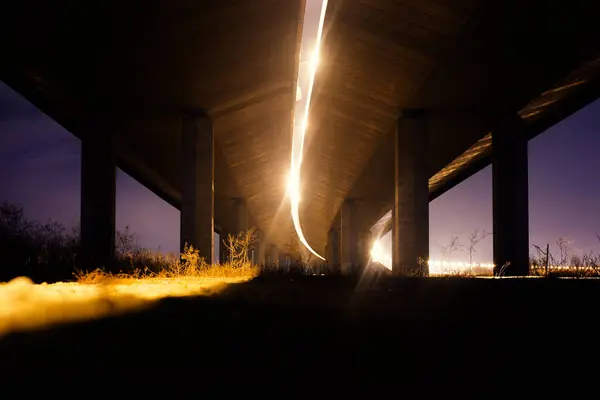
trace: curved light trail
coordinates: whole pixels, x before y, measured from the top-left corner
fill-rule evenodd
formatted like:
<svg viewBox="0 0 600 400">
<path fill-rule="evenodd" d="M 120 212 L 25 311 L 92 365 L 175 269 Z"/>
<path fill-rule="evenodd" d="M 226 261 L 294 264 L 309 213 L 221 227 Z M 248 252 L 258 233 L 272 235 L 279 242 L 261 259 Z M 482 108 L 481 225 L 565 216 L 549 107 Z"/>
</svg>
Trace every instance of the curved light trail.
<svg viewBox="0 0 600 400">
<path fill-rule="evenodd" d="M 316 252 L 309 244 L 305 237 L 301 226 L 299 214 L 299 206 L 301 199 L 301 191 L 300 180 L 304 141 L 308 124 L 308 118 L 315 75 L 318 65 L 321 41 L 323 32 L 324 19 L 326 14 L 328 0 L 322 0 L 316 39 L 312 56 L 308 62 L 309 66 L 309 79 L 306 100 L 302 118 L 299 126 L 294 125 L 290 171 L 287 184 L 287 190 L 291 205 L 291 214 L 295 230 L 301 242 L 310 252 L 321 260 L 326 259 Z M 390 211 L 371 229 L 377 239 L 374 242 L 371 251 L 372 260 L 378 262 L 391 269 L 391 254 L 390 250 L 381 245 L 383 224 L 393 217 Z M 467 263 L 438 261 L 428 260 L 430 269 L 442 269 L 444 272 L 446 267 L 461 269 L 475 267 Z M 300 101 L 304 97 L 298 84 L 296 95 L 296 101 Z M 492 268 L 491 264 L 483 264 L 477 266 Z M 303 30 L 307 26 L 305 17 Z"/>
<path fill-rule="evenodd" d="M 304 113 L 299 129 L 294 126 L 290 173 L 288 180 L 288 194 L 290 198 L 292 219 L 297 234 L 302 244 L 313 254 L 321 260 L 325 260 L 325 258 L 319 254 L 310 246 L 303 233 L 299 218 L 300 188 L 300 174 L 303 155 L 303 151 L 304 141 L 308 124 L 308 117 L 315 75 L 317 68 L 324 21 L 328 0 L 323 0 L 319 20 L 315 48 L 313 52 L 309 67 L 309 80 Z"/>
</svg>

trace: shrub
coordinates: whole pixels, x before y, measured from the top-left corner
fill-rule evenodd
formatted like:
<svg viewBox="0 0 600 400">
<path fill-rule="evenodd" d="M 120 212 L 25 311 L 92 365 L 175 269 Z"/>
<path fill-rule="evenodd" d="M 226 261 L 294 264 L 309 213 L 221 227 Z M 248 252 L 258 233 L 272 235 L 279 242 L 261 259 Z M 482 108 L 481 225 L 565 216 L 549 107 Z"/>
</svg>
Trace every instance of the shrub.
<svg viewBox="0 0 600 400">
<path fill-rule="evenodd" d="M 42 224 L 30 220 L 26 218 L 22 207 L 4 203 L 0 207 L 0 251 L 3 257 L 3 264 L 0 270 L 0 280 L 6 281 L 18 276 L 27 276 L 36 281 L 49 281 L 69 279 L 72 275 L 75 258 L 79 251 L 79 235 L 76 229 L 69 232 L 59 223 L 52 221 Z"/>
</svg>

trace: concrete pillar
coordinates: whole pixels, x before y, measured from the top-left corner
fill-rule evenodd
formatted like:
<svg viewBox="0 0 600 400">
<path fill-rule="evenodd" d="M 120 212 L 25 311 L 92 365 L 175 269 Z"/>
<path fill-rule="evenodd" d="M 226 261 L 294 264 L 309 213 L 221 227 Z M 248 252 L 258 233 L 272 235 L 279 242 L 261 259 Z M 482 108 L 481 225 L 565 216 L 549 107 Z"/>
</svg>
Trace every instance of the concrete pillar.
<svg viewBox="0 0 600 400">
<path fill-rule="evenodd" d="M 204 258 L 207 263 L 212 264 L 213 260 L 214 232 L 214 150 L 213 123 L 203 110 L 183 115 L 182 159 L 183 173 L 182 186 L 181 228 L 181 249 L 187 243 L 198 249 L 200 257 Z"/>
<path fill-rule="evenodd" d="M 370 230 L 366 230 L 361 232 L 359 240 L 359 257 L 361 266 L 367 266 L 369 262 L 370 258 L 370 252 L 373 244 L 374 238 L 372 233 Z"/>
<path fill-rule="evenodd" d="M 332 267 L 340 265 L 340 228 L 333 228 L 329 230 L 328 235 L 327 246 L 326 251 L 327 263 Z"/>
<path fill-rule="evenodd" d="M 277 267 L 279 266 L 279 251 L 277 247 L 276 246 L 272 244 L 269 249 L 269 258 L 268 262 L 270 266 Z"/>
<path fill-rule="evenodd" d="M 227 247 L 228 243 L 228 237 L 229 233 L 224 231 L 223 231 L 220 236 L 220 262 L 223 263 L 228 262 L 230 258 L 230 251 Z"/>
<path fill-rule="evenodd" d="M 492 134 L 493 204 L 493 241 L 494 275 L 524 276 L 529 274 L 528 180 L 528 156 L 527 139 L 521 129 L 520 118 L 517 117 Z"/>
<path fill-rule="evenodd" d="M 263 231 L 259 230 L 257 230 L 257 237 L 255 245 L 256 251 L 255 263 L 258 265 L 264 265 L 265 263 L 266 243 L 266 235 Z"/>
<path fill-rule="evenodd" d="M 110 268 L 114 260 L 115 252 L 115 210 L 116 180 L 116 166 L 115 139 L 112 132 L 97 130 L 82 139 L 81 186 L 81 204 L 80 235 L 82 255 L 81 260 L 81 269 L 90 270 L 101 267 Z"/>
<path fill-rule="evenodd" d="M 352 199 L 348 199 L 343 202 L 341 210 L 341 263 L 341 269 L 343 273 L 348 273 L 359 264 L 358 255 L 358 249 L 357 220 L 357 206 L 356 201 Z"/>
<path fill-rule="evenodd" d="M 241 232 L 246 232 L 249 228 L 249 216 L 247 206 L 245 200 L 241 199 L 235 199 L 235 211 L 237 215 L 238 223 L 238 230 L 237 234 Z"/>
<path fill-rule="evenodd" d="M 427 160 L 427 120 L 425 115 L 417 110 L 408 112 L 404 112 L 398 123 L 396 131 L 395 154 L 395 200 L 392 212 L 393 216 L 392 227 L 392 270 L 395 275 L 428 275 L 427 261 L 429 257 L 429 198 Z"/>
<path fill-rule="evenodd" d="M 213 262 L 216 263 L 220 263 L 221 257 L 221 240 L 220 238 L 221 234 L 217 231 L 215 231 L 214 236 L 214 241 L 213 252 L 214 250 L 213 257 Z"/>
<path fill-rule="evenodd" d="M 341 256 L 340 252 L 341 248 L 341 234 L 340 230 L 341 226 L 341 213 L 338 213 L 332 224 L 331 228 L 328 233 L 328 236 L 326 250 L 326 256 L 327 262 L 330 267 L 338 267 L 341 263 Z"/>
</svg>

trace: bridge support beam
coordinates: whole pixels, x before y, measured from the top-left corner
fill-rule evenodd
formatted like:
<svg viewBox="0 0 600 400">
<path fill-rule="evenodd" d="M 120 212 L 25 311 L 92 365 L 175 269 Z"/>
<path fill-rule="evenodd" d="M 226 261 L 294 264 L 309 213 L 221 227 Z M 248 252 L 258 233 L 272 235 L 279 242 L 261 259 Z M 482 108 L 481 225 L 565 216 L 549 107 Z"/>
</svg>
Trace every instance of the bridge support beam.
<svg viewBox="0 0 600 400">
<path fill-rule="evenodd" d="M 369 264 L 371 248 L 372 248 L 374 240 L 372 232 L 370 230 L 366 230 L 361 232 L 359 242 L 359 249 L 360 265 L 365 267 Z"/>
<path fill-rule="evenodd" d="M 494 275 L 519 276 L 525 276 L 529 274 L 529 237 L 528 214 L 528 156 L 527 139 L 522 131 L 519 118 L 515 117 L 511 122 L 492 134 L 493 210 L 493 245 Z"/>
<path fill-rule="evenodd" d="M 220 253 L 220 263 L 224 263 L 229 261 L 230 259 L 230 251 L 227 247 L 228 243 L 228 238 L 229 232 L 223 231 L 222 231 L 220 235 L 220 247 L 219 245 Z"/>
<path fill-rule="evenodd" d="M 328 237 L 326 249 L 326 254 L 327 262 L 330 267 L 335 267 L 340 265 L 340 232 L 339 228 L 331 228 L 328 233 Z"/>
<path fill-rule="evenodd" d="M 393 216 L 392 235 L 392 272 L 397 275 L 413 275 L 422 276 L 428 274 L 429 238 L 429 198 L 427 160 L 426 154 L 427 148 L 427 118 L 421 111 L 416 110 L 404 113 L 398 122 L 395 137 L 395 200 L 392 212 Z"/>
<path fill-rule="evenodd" d="M 207 263 L 213 264 L 214 232 L 214 148 L 213 125 L 209 117 L 202 110 L 185 114 L 182 121 L 182 154 L 183 174 L 181 218 L 181 249 L 187 243 L 198 249 L 200 257 L 204 258 Z"/>
<path fill-rule="evenodd" d="M 235 199 L 235 211 L 237 215 L 238 221 L 238 232 L 235 233 L 246 232 L 250 228 L 249 221 L 249 216 L 248 212 L 247 205 L 244 199 Z"/>
<path fill-rule="evenodd" d="M 357 208 L 356 201 L 352 199 L 348 199 L 343 202 L 341 210 L 341 219 L 340 223 L 341 227 L 341 247 L 340 251 L 341 259 L 341 269 L 342 273 L 350 273 L 359 265 L 358 252 Z"/>
<path fill-rule="evenodd" d="M 256 242 L 254 245 L 255 249 L 255 257 L 253 261 L 258 265 L 265 265 L 266 241 L 266 234 L 261 230 L 256 230 L 256 235 L 257 233 Z"/>
<path fill-rule="evenodd" d="M 326 256 L 327 262 L 330 267 L 337 268 L 340 264 L 340 251 L 341 243 L 340 222 L 340 218 L 339 213 L 334 220 L 331 228 L 328 232 L 328 235 L 326 249 Z"/>
<path fill-rule="evenodd" d="M 80 261 L 82 270 L 91 270 L 101 267 L 111 268 L 115 255 L 115 223 L 116 169 L 115 139 L 113 133 L 96 131 L 82 139 L 81 184 L 81 202 L 80 235 L 82 254 Z"/>
<path fill-rule="evenodd" d="M 279 265 L 279 250 L 276 245 L 272 244 L 271 244 L 269 248 L 269 252 L 268 259 L 267 261 L 269 266 L 276 267 L 280 266 Z"/>
</svg>

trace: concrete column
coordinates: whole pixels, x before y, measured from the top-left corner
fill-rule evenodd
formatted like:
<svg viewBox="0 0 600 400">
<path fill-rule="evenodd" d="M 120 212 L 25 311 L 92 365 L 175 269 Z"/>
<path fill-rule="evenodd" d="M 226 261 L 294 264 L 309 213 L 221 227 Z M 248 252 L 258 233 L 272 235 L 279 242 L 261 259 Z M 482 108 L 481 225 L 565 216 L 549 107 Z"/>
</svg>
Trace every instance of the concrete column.
<svg viewBox="0 0 600 400">
<path fill-rule="evenodd" d="M 249 216 L 247 206 L 245 200 L 241 199 L 235 199 L 235 207 L 238 220 L 238 231 L 236 234 L 247 231 L 249 228 Z"/>
<path fill-rule="evenodd" d="M 264 265 L 265 263 L 266 247 L 266 234 L 262 231 L 261 230 L 257 230 L 257 237 L 255 246 L 256 250 L 256 258 L 255 263 L 258 265 Z"/>
<path fill-rule="evenodd" d="M 228 241 L 227 243 L 227 239 L 229 234 L 230 233 L 223 231 L 220 236 L 220 262 L 223 263 L 228 262 L 230 257 L 230 251 L 227 247 Z"/>
<path fill-rule="evenodd" d="M 328 264 L 333 267 L 334 266 L 340 265 L 340 229 L 333 228 L 328 231 L 327 251 L 326 255 Z"/>
<path fill-rule="evenodd" d="M 82 139 L 81 185 L 81 204 L 80 235 L 82 255 L 81 260 L 81 269 L 90 270 L 101 267 L 110 267 L 114 261 L 115 251 L 115 222 L 116 164 L 115 139 L 112 132 L 98 130 L 92 132 Z"/>
<path fill-rule="evenodd" d="M 361 233 L 359 241 L 359 255 L 360 263 L 363 267 L 368 265 L 370 258 L 370 253 L 373 243 L 374 236 L 370 230 L 366 230 Z"/>
<path fill-rule="evenodd" d="M 216 231 L 214 234 L 214 241 L 213 252 L 214 250 L 213 257 L 213 262 L 216 263 L 220 263 L 221 259 L 221 240 L 220 238 L 221 234 Z"/>
<path fill-rule="evenodd" d="M 213 123 L 203 110 L 185 114 L 183 118 L 182 156 L 183 175 L 181 218 L 181 249 L 187 243 L 198 249 L 200 257 L 204 258 L 207 263 L 212 264 L 213 260 L 214 232 L 214 150 Z"/>
<path fill-rule="evenodd" d="M 516 117 L 513 120 L 492 134 L 492 145 L 493 153 L 492 158 L 493 180 L 493 241 L 494 275 L 524 276 L 529 274 L 528 180 L 528 156 L 527 139 L 521 129 L 520 118 Z"/>
<path fill-rule="evenodd" d="M 326 254 L 327 262 L 330 267 L 335 267 L 341 265 L 341 256 L 340 252 L 341 248 L 341 234 L 340 230 L 341 224 L 341 213 L 338 213 L 332 224 L 331 228 L 328 233 L 328 237 L 326 249 Z"/>
<path fill-rule="evenodd" d="M 355 200 L 349 199 L 343 202 L 341 210 L 341 263 L 341 269 L 343 273 L 351 272 L 353 268 L 357 267 L 359 263 L 358 256 L 358 250 L 357 219 L 356 211 L 357 207 Z"/>
<path fill-rule="evenodd" d="M 427 160 L 427 118 L 422 112 L 415 110 L 408 112 L 404 112 L 398 123 L 396 131 L 395 156 L 395 200 L 393 209 L 392 234 L 392 270 L 395 275 L 428 275 L 427 261 L 429 257 L 429 198 Z"/>
<path fill-rule="evenodd" d="M 276 246 L 272 244 L 269 248 L 269 258 L 268 262 L 270 266 L 278 267 L 279 265 L 279 251 L 277 247 Z"/>
</svg>

